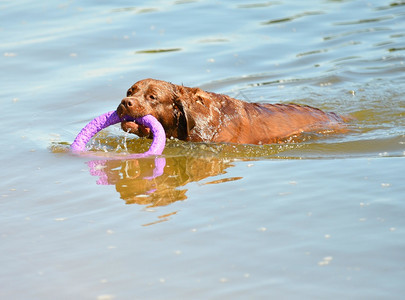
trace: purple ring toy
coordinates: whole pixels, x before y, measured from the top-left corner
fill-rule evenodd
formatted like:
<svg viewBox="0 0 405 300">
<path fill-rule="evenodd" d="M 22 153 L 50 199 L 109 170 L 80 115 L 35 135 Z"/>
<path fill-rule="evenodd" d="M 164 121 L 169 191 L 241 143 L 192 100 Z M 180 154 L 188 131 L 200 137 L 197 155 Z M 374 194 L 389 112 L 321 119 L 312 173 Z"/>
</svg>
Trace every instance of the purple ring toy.
<svg viewBox="0 0 405 300">
<path fill-rule="evenodd" d="M 155 155 L 161 155 L 164 149 L 166 141 L 166 136 L 163 127 L 157 119 L 151 115 L 147 115 L 139 118 L 124 118 L 128 121 L 134 121 L 151 129 L 153 136 L 153 140 L 151 145 L 147 152 L 125 155 L 120 155 L 113 158 L 120 159 L 140 158 Z M 86 144 L 96 133 L 109 126 L 118 123 L 122 121 L 116 111 L 110 111 L 97 117 L 87 124 L 79 133 L 69 148 L 74 152 L 82 152 L 86 150 Z"/>
</svg>

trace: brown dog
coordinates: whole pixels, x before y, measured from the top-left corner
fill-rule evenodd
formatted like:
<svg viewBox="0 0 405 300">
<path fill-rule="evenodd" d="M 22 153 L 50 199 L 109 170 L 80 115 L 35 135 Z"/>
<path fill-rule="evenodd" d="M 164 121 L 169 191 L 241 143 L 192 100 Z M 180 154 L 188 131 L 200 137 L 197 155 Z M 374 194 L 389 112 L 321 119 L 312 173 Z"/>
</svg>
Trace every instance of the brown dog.
<svg viewBox="0 0 405 300">
<path fill-rule="evenodd" d="M 127 92 L 127 97 L 123 99 L 117 109 L 120 117 L 130 116 L 135 118 L 150 114 L 157 118 L 164 128 L 168 138 L 172 137 L 182 140 L 196 142 L 221 142 L 247 144 L 261 144 L 278 143 L 288 140 L 289 137 L 298 135 L 304 132 L 318 132 L 328 130 L 338 130 L 343 128 L 344 119 L 333 112 L 324 112 L 316 108 L 291 104 L 268 104 L 250 103 L 235 99 L 225 95 L 204 91 L 199 88 L 191 88 L 153 79 L 144 79 L 134 84 Z M 142 136 L 150 136 L 150 129 L 129 121 L 125 121 L 121 123 L 123 130 Z"/>
</svg>

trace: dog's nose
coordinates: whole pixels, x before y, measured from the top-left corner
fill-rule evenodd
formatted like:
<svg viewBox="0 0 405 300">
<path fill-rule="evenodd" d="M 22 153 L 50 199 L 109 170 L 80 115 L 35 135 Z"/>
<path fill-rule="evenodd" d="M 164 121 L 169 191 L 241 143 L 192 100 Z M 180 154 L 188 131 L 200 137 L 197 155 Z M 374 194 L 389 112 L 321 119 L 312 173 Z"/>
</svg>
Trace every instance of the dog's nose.
<svg viewBox="0 0 405 300">
<path fill-rule="evenodd" d="M 121 105 L 122 105 L 126 108 L 128 108 L 134 106 L 134 102 L 133 98 L 125 98 L 121 101 Z"/>
</svg>

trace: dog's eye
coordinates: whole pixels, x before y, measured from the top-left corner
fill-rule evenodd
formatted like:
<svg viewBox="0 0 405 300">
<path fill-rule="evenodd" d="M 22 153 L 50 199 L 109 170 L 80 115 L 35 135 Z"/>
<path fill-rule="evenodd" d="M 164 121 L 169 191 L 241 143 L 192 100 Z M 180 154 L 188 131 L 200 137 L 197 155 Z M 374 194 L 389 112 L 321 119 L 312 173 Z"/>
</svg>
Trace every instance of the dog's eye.
<svg viewBox="0 0 405 300">
<path fill-rule="evenodd" d="M 149 99 L 152 100 L 156 100 L 157 98 L 157 97 L 153 95 L 149 95 Z"/>
</svg>

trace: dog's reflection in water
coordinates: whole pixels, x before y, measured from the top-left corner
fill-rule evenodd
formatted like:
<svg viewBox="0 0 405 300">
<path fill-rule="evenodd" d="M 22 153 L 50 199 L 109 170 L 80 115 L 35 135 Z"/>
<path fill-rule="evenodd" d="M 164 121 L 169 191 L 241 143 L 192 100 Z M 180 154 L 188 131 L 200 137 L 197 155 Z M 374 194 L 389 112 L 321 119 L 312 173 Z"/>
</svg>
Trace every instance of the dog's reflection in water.
<svg viewBox="0 0 405 300">
<path fill-rule="evenodd" d="M 201 180 L 205 178 L 226 173 L 225 170 L 233 165 L 231 161 L 212 157 L 202 157 L 180 156 L 178 157 L 167 157 L 149 158 L 119 161 L 111 160 L 106 160 L 92 161 L 88 162 L 91 174 L 99 177 L 97 183 L 102 184 L 115 185 L 117 191 L 122 199 L 128 204 L 135 204 L 145 205 L 148 207 L 165 206 L 177 201 L 187 199 L 187 188 L 182 188 L 188 183 Z M 226 178 L 222 181 L 236 180 L 242 177 L 235 178 Z M 217 180 L 212 183 L 218 183 L 223 180 Z"/>
</svg>

